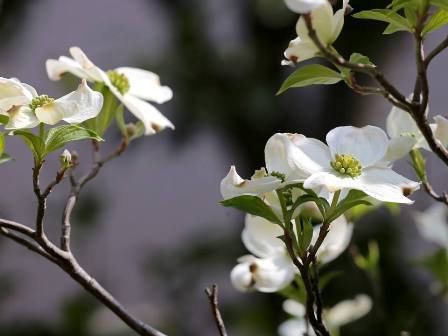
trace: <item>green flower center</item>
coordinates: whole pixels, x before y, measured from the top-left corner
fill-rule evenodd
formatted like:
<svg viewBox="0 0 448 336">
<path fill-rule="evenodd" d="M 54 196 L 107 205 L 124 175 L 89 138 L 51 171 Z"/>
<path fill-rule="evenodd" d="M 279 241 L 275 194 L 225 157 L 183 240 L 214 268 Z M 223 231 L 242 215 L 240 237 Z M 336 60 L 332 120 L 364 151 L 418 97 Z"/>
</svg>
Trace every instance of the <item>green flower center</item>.
<svg viewBox="0 0 448 336">
<path fill-rule="evenodd" d="M 343 175 L 347 175 L 353 178 L 357 177 L 361 175 L 362 169 L 360 162 L 356 158 L 349 154 L 336 154 L 335 159 L 331 161 L 331 167 L 337 172 Z"/>
<path fill-rule="evenodd" d="M 34 111 L 39 107 L 41 107 L 47 104 L 54 102 L 55 99 L 46 95 L 41 95 L 34 98 L 33 99 L 29 105 L 33 112 Z"/>
<path fill-rule="evenodd" d="M 130 88 L 130 84 L 128 78 L 123 74 L 122 74 L 115 70 L 110 70 L 106 72 L 112 84 L 116 87 L 119 92 L 123 95 L 128 92 Z"/>
</svg>

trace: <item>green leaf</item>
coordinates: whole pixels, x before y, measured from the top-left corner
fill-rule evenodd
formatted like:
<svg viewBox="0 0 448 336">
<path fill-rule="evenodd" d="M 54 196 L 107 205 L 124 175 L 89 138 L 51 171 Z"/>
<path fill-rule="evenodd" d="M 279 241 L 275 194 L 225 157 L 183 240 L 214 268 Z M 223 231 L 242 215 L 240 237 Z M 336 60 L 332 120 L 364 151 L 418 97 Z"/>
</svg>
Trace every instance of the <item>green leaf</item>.
<svg viewBox="0 0 448 336">
<path fill-rule="evenodd" d="M 339 202 L 336 208 L 333 212 L 329 214 L 329 218 L 326 220 L 332 221 L 334 220 L 352 208 L 361 205 L 365 205 L 369 206 L 373 205 L 368 201 L 364 199 L 368 197 L 364 192 L 357 190 L 351 190 L 348 194 L 343 200 Z"/>
<path fill-rule="evenodd" d="M 322 65 L 316 64 L 306 65 L 298 69 L 285 80 L 277 94 L 281 94 L 291 87 L 303 87 L 313 85 L 327 85 L 334 84 L 342 80 L 343 78 L 341 74 L 333 70 Z"/>
<path fill-rule="evenodd" d="M 247 213 L 264 218 L 274 223 L 282 225 L 282 223 L 269 206 L 262 200 L 259 197 L 250 195 L 242 195 L 229 199 L 221 201 L 220 204 L 226 207 L 232 207 Z"/>
<path fill-rule="evenodd" d="M 392 25 L 391 29 L 386 27 L 385 34 L 392 32 L 399 31 L 413 31 L 407 19 L 397 13 L 393 10 L 389 9 L 372 9 L 374 10 L 369 10 L 358 12 L 352 16 L 359 19 L 366 19 L 380 21 L 388 23 Z"/>
<path fill-rule="evenodd" d="M 0 124 L 7 124 L 9 120 L 9 117 L 6 115 L 0 114 Z"/>
<path fill-rule="evenodd" d="M 104 140 L 100 137 L 93 131 L 77 125 L 61 125 L 63 126 L 55 127 L 49 130 L 45 140 L 45 155 L 58 149 L 59 149 L 69 142 L 87 139 L 91 139 L 99 141 L 103 141 Z"/>
<path fill-rule="evenodd" d="M 448 285 L 448 254 L 447 250 L 442 248 L 437 251 L 436 253 L 421 260 L 418 263 L 427 269 L 444 285 Z"/>
<path fill-rule="evenodd" d="M 0 155 L 4 153 L 5 145 L 5 138 L 3 133 L 0 133 Z"/>
<path fill-rule="evenodd" d="M 431 0 L 431 4 L 442 9 L 446 11 L 448 11 L 448 0 Z"/>
<path fill-rule="evenodd" d="M 421 153 L 419 149 L 413 149 L 410 153 L 411 161 L 412 165 L 417 176 L 420 180 L 421 181 L 426 182 L 427 180 L 426 167 L 426 160 L 422 154 Z"/>
<path fill-rule="evenodd" d="M 113 93 L 105 86 L 102 91 L 104 98 L 104 103 L 101 111 L 96 118 L 96 131 L 99 135 L 103 135 L 116 115 L 117 109 L 117 99 Z"/>
<path fill-rule="evenodd" d="M 370 61 L 369 57 L 366 56 L 359 53 L 352 53 L 349 60 L 352 63 L 365 64 L 373 66 L 375 66 L 375 64 Z"/>
<path fill-rule="evenodd" d="M 12 160 L 12 156 L 11 158 L 8 154 L 5 153 L 1 153 L 3 154 L 0 154 L 0 164 L 2 164 L 11 160 Z"/>
<path fill-rule="evenodd" d="M 437 30 L 448 24 L 448 11 L 443 10 L 439 10 L 429 19 L 424 28 L 422 32 L 423 36 L 429 33 Z"/>
<path fill-rule="evenodd" d="M 305 253 L 311 242 L 313 235 L 313 226 L 310 218 L 304 218 L 299 216 L 295 220 L 297 236 L 297 241 L 300 253 L 303 254 Z"/>
<path fill-rule="evenodd" d="M 41 161 L 45 155 L 45 145 L 41 138 L 27 130 L 15 130 L 11 132 L 8 134 L 21 137 L 24 141 L 26 145 L 30 148 L 33 153 L 34 156 L 37 161 Z"/>
</svg>

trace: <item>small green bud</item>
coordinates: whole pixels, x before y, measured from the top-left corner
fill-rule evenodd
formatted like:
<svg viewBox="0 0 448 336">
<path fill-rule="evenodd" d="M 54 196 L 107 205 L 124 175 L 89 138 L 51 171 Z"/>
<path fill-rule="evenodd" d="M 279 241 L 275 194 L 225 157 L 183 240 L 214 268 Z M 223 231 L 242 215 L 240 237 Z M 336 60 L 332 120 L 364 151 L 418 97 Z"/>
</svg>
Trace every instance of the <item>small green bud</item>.
<svg viewBox="0 0 448 336">
<path fill-rule="evenodd" d="M 123 74 L 122 74 L 115 70 L 110 70 L 106 72 L 113 86 L 115 86 L 119 92 L 123 95 L 129 91 L 130 87 L 130 83 L 128 78 Z"/>
<path fill-rule="evenodd" d="M 41 107 L 47 104 L 54 102 L 55 99 L 46 95 L 41 95 L 34 98 L 33 99 L 29 105 L 29 106 L 33 112 L 39 107 Z"/>
<path fill-rule="evenodd" d="M 353 178 L 357 177 L 361 175 L 362 169 L 360 163 L 354 156 L 347 154 L 336 154 L 335 159 L 330 162 L 332 168 L 337 172 L 343 175 L 347 175 Z"/>
</svg>

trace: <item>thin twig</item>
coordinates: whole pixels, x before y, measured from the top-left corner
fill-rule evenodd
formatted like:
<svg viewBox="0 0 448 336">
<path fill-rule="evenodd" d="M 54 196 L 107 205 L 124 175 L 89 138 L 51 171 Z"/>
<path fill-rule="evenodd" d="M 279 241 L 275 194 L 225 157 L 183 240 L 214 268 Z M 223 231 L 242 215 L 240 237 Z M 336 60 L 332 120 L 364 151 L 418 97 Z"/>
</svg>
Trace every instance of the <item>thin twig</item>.
<svg viewBox="0 0 448 336">
<path fill-rule="evenodd" d="M 448 205 L 448 193 L 444 192 L 440 195 L 435 191 L 430 183 L 426 181 L 427 182 L 422 182 L 424 189 L 428 195 L 432 197 L 436 201 L 444 203 Z"/>
<path fill-rule="evenodd" d="M 424 62 L 426 68 L 427 68 L 432 60 L 438 55 L 445 50 L 448 46 L 448 35 L 447 35 L 444 40 L 440 42 L 440 44 L 435 47 L 427 56 Z"/>
<path fill-rule="evenodd" d="M 218 296 L 218 287 L 215 283 L 210 291 L 209 287 L 205 289 L 205 292 L 209 300 L 213 316 L 220 335 L 221 336 L 227 336 L 226 327 L 219 309 Z"/>
</svg>

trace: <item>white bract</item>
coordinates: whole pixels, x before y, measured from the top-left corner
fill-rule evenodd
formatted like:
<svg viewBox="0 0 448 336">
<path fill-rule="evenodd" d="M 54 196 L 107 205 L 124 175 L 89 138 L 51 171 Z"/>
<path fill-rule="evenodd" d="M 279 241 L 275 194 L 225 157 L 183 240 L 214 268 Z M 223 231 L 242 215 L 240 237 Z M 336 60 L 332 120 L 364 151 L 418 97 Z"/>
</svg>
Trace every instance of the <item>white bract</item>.
<svg viewBox="0 0 448 336">
<path fill-rule="evenodd" d="M 388 158 L 392 161 L 400 158 L 408 154 L 413 149 L 417 149 L 422 148 L 426 150 L 431 151 L 427 142 L 417 125 L 409 113 L 399 108 L 394 106 L 391 110 L 387 118 L 386 125 L 386 129 L 388 134 L 391 139 L 390 145 L 390 149 L 388 152 Z M 448 147 L 448 120 L 442 116 L 438 115 L 434 117 L 435 123 L 431 123 L 430 126 L 433 131 L 435 137 L 444 147 Z"/>
<path fill-rule="evenodd" d="M 287 252 L 284 243 L 278 238 L 284 234 L 283 230 L 280 226 L 270 222 L 260 217 L 250 215 L 246 215 L 245 227 L 242 233 L 242 240 L 245 246 L 253 255 L 247 255 L 238 259 L 238 263 L 231 272 L 231 281 L 235 288 L 242 291 L 256 290 L 262 292 L 276 292 L 287 286 L 293 280 L 297 270 L 294 265 Z M 352 224 L 348 224 L 342 215 L 332 223 L 329 233 L 320 248 L 317 254 L 318 262 L 327 263 L 333 260 L 341 254 L 346 248 L 351 239 L 352 233 Z M 317 240 L 319 226 L 313 232 L 313 241 Z"/>
<path fill-rule="evenodd" d="M 429 207 L 426 211 L 422 212 L 414 212 L 414 218 L 421 236 L 427 240 L 433 242 L 442 247 L 448 249 L 448 208 L 445 204 L 437 203 Z"/>
<path fill-rule="evenodd" d="M 342 326 L 350 323 L 366 315 L 372 309 L 372 301 L 370 297 L 361 293 L 352 300 L 346 300 L 340 302 L 331 308 L 323 311 L 323 320 L 328 329 L 333 332 Z M 308 326 L 305 316 L 305 307 L 299 302 L 292 300 L 286 300 L 283 304 L 283 309 L 295 318 L 286 321 L 281 324 L 278 329 L 280 336 L 304 336 L 302 335 L 316 336 L 312 328 Z"/>
<path fill-rule="evenodd" d="M 265 149 L 265 161 L 266 167 L 256 171 L 250 180 L 244 179 L 239 176 L 234 165 L 231 167 L 226 177 L 221 181 L 220 188 L 221 193 L 224 199 L 228 199 L 242 195 L 260 195 L 265 194 L 288 184 L 301 182 L 308 177 L 315 167 L 312 166 L 314 158 L 300 161 L 295 160 L 296 156 L 304 157 L 299 152 L 320 143 L 318 140 L 308 138 L 298 134 L 276 133 L 267 142 Z"/>
<path fill-rule="evenodd" d="M 59 80 L 64 73 L 69 72 L 76 76 L 92 82 L 103 82 L 109 89 L 123 104 L 134 116 L 141 120 L 145 128 L 145 134 L 150 135 L 158 132 L 166 128 L 174 129 L 174 125 L 165 117 L 151 104 L 145 101 L 151 101 L 160 104 L 170 100 L 173 96 L 170 88 L 166 86 L 161 86 L 159 76 L 149 71 L 130 67 L 122 67 L 106 72 L 95 65 L 85 54 L 79 47 L 72 47 L 69 52 L 73 58 L 61 56 L 57 60 L 51 59 L 47 60 L 46 65 L 48 75 L 51 80 Z"/>
<path fill-rule="evenodd" d="M 287 6 L 290 10 L 299 14 L 309 13 L 311 11 L 317 8 L 322 5 L 328 3 L 328 0 L 285 0 L 285 2 Z"/>
<path fill-rule="evenodd" d="M 408 179 L 398 174 L 388 167 L 384 167 L 384 159 L 388 146 L 388 139 L 385 133 L 379 127 L 369 126 L 361 128 L 347 126 L 336 128 L 329 132 L 326 138 L 328 146 L 318 140 L 297 142 L 298 150 L 293 151 L 289 161 L 301 166 L 299 168 L 306 177 L 303 180 L 305 188 L 317 190 L 322 189 L 329 192 L 344 191 L 352 189 L 359 190 L 380 201 L 399 203 L 413 203 L 403 193 L 407 194 L 419 188 L 419 184 Z"/>
<path fill-rule="evenodd" d="M 52 125 L 56 124 L 62 120 L 68 123 L 75 124 L 79 123 L 97 116 L 101 109 L 103 104 L 103 98 L 102 94 L 94 91 L 89 88 L 84 79 L 76 90 L 58 99 L 52 98 L 46 95 L 38 95 L 35 89 L 29 85 L 21 82 L 15 79 L 0 78 L 0 114 L 6 115 L 10 118 L 5 128 L 8 129 L 23 129 L 35 127 L 41 123 Z"/>
<path fill-rule="evenodd" d="M 340 34 L 344 23 L 344 17 L 348 4 L 349 0 L 344 0 L 343 7 L 333 14 L 333 9 L 328 1 L 315 1 L 311 3 L 317 4 L 320 3 L 320 6 L 316 7 L 311 11 L 310 15 L 313 27 L 314 28 L 319 39 L 324 46 L 329 46 L 333 44 Z M 306 60 L 315 57 L 319 51 L 318 47 L 314 43 L 309 36 L 309 32 L 303 17 L 300 17 L 297 23 L 296 28 L 297 38 L 291 41 L 284 54 L 286 60 L 281 63 L 285 65 Z M 286 2 L 292 4 L 300 2 L 291 0 Z"/>
</svg>

